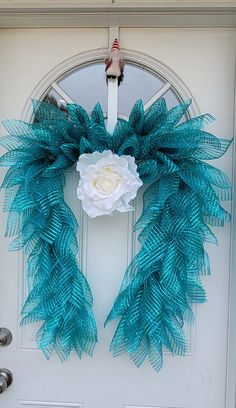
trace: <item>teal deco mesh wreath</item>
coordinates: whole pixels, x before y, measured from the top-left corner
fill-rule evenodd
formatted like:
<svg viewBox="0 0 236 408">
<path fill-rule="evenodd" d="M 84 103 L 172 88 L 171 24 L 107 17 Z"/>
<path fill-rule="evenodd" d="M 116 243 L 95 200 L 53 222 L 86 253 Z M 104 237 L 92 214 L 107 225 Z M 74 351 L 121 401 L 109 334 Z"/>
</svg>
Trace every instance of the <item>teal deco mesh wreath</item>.
<svg viewBox="0 0 236 408">
<path fill-rule="evenodd" d="M 168 349 L 174 354 L 184 354 L 186 350 L 186 340 L 184 334 L 184 324 L 193 322 L 192 304 L 205 302 L 206 296 L 201 283 L 201 275 L 210 273 L 209 259 L 204 247 L 205 242 L 217 243 L 217 239 L 208 225 L 221 226 L 230 221 L 230 214 L 220 205 L 220 200 L 230 200 L 230 182 L 225 174 L 204 161 L 221 158 L 232 141 L 218 138 L 202 129 L 214 118 L 208 114 L 189 119 L 178 124 L 189 108 L 190 102 L 181 103 L 168 111 L 165 100 L 161 98 L 154 103 L 145 114 L 141 99 L 134 105 L 128 121 L 119 120 L 112 135 L 107 132 L 101 107 L 97 103 L 90 117 L 80 105 L 69 104 L 65 114 L 54 106 L 44 102 L 33 101 L 35 123 L 31 124 L 18 120 L 8 120 L 3 123 L 9 134 L 1 139 L 0 144 L 9 151 L 0 158 L 0 165 L 9 167 L 2 185 L 5 190 L 4 210 L 9 212 L 6 235 L 14 238 L 10 246 L 11 250 L 25 249 L 28 265 L 27 271 L 29 292 L 22 311 L 22 324 L 44 321 L 37 334 L 38 346 L 48 359 L 55 350 L 60 358 L 65 361 L 74 349 L 80 358 L 83 352 L 91 355 L 97 340 L 97 329 L 92 309 L 93 299 L 89 285 L 78 264 L 77 220 L 64 199 L 65 172 L 74 165 L 83 154 L 108 151 L 119 156 L 127 155 L 134 157 L 139 177 L 146 186 L 143 196 L 142 214 L 134 229 L 140 231 L 139 239 L 141 248 L 128 267 L 118 295 L 105 324 L 114 319 L 120 319 L 111 344 L 111 350 L 114 356 L 126 352 L 138 367 L 148 358 L 155 370 L 159 371 L 163 362 L 163 349 Z"/>
</svg>

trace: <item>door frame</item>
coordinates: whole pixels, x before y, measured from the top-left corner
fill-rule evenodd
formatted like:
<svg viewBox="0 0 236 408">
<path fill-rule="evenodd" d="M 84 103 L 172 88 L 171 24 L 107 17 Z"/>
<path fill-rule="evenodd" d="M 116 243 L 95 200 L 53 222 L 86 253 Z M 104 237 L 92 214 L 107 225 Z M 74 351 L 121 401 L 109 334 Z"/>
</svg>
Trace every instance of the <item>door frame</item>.
<svg viewBox="0 0 236 408">
<path fill-rule="evenodd" d="M 139 1 L 135 4 L 135 0 L 125 4 L 116 4 L 114 0 L 106 0 L 106 4 L 93 3 L 87 4 L 78 4 L 78 0 L 65 0 L 48 1 L 44 0 L 32 0 L 30 5 L 19 0 L 0 0 L 0 28 L 36 28 L 97 27 L 107 27 L 112 35 L 119 30 L 118 26 L 136 28 L 140 27 L 193 28 L 229 28 L 236 29 L 236 0 L 226 2 L 198 0 L 198 2 L 182 0 L 173 0 L 169 5 L 158 0 L 153 3 L 146 4 Z M 234 271 L 236 267 L 236 225 L 236 172 L 233 173 L 233 181 L 232 221 L 231 236 L 230 269 L 228 311 L 228 331 L 227 370 L 225 401 L 224 408 L 235 408 L 236 378 L 236 275 Z M 234 138 L 236 129 L 236 92 L 235 90 L 234 115 Z M 233 144 L 233 168 L 235 168 L 236 144 Z M 236 70 L 234 81 L 236 90 Z"/>
</svg>

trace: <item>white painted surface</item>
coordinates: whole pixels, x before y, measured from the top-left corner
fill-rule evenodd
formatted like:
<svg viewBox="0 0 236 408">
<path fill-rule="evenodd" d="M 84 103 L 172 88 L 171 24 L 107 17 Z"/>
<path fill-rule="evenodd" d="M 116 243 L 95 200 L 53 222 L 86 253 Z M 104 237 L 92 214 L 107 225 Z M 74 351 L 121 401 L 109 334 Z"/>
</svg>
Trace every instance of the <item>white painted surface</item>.
<svg viewBox="0 0 236 408">
<path fill-rule="evenodd" d="M 116 123 L 117 123 L 117 119 L 118 111 L 117 112 L 118 106 L 118 80 L 117 78 L 115 79 L 109 79 L 108 82 L 108 111 L 107 126 L 107 130 L 112 136 Z"/>
<path fill-rule="evenodd" d="M 14 338 L 12 345 L 0 350 L 0 364 L 13 372 L 14 382 L 11 388 L 0 397 L 1 408 L 39 408 L 43 407 L 64 408 L 70 407 L 99 408 L 151 408 L 226 408 L 225 394 L 226 389 L 227 333 L 228 312 L 230 247 L 230 227 L 215 230 L 221 246 L 208 248 L 212 263 L 212 277 L 203 278 L 208 296 L 208 303 L 197 307 L 196 324 L 190 335 L 191 351 L 186 357 L 172 357 L 166 354 L 163 370 L 157 375 L 148 364 L 137 370 L 125 355 L 114 360 L 108 351 L 115 323 L 103 330 L 103 323 L 117 292 L 132 249 L 132 240 L 128 230 L 133 220 L 126 214 L 119 214 L 111 218 L 104 217 L 93 220 L 83 219 L 82 266 L 87 275 L 94 294 L 94 308 L 99 328 L 99 341 L 93 360 L 86 356 L 80 361 L 74 355 L 64 365 L 55 358 L 48 362 L 34 346 L 33 336 L 35 325 L 24 332 L 18 328 L 19 306 L 25 293 L 22 259 L 7 250 L 8 240 L 1 238 L 0 245 L 1 266 L 0 271 L 0 326 L 6 326 L 12 330 Z M 212 113 L 218 119 L 209 129 L 223 137 L 231 137 L 233 133 L 234 97 L 234 54 L 235 30 L 211 29 L 207 30 L 143 29 L 120 29 L 120 40 L 122 47 L 147 55 L 161 61 L 174 71 L 186 84 L 198 102 L 202 110 Z M 60 29 L 22 30 L 2 30 L 0 34 L 0 94 L 1 118 L 20 117 L 29 96 L 41 80 L 58 64 L 78 53 L 108 46 L 108 29 Z M 66 195 L 68 201 L 80 219 L 80 211 L 75 197 L 76 175 L 69 174 Z M 230 175 L 232 170 L 231 151 L 215 164 Z M 6 215 L 2 215 L 1 234 L 3 238 Z M 227 408 L 234 408 L 232 403 Z"/>
</svg>

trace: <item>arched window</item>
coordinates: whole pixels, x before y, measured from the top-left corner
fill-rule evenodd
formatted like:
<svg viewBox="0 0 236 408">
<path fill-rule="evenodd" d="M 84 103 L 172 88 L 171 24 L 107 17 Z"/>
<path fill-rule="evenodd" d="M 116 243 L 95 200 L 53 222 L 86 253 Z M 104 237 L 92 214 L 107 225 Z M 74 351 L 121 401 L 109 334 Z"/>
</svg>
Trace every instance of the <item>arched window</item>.
<svg viewBox="0 0 236 408">
<path fill-rule="evenodd" d="M 62 110 L 66 108 L 66 103 L 76 103 L 81 105 L 90 113 L 98 101 L 100 103 L 105 115 L 107 111 L 107 87 L 105 79 L 105 69 L 104 60 L 108 51 L 100 50 L 80 54 L 64 62 L 51 71 L 38 85 L 32 93 L 31 98 L 44 100 L 59 106 Z M 142 54 L 137 53 L 133 51 L 124 51 L 125 67 L 125 77 L 119 88 L 118 101 L 118 117 L 127 118 L 134 104 L 140 98 L 146 107 L 163 95 L 169 109 L 181 101 L 185 101 L 191 98 L 194 101 L 189 110 L 189 115 L 195 115 L 199 114 L 199 109 L 189 90 L 179 77 L 169 68 L 162 63 Z M 30 102 L 28 102 L 24 111 L 23 118 L 29 120 L 32 112 Z"/>
<path fill-rule="evenodd" d="M 104 70 L 104 63 L 99 62 L 92 64 L 86 65 L 66 74 L 57 81 L 53 83 L 46 96 L 45 100 L 56 104 L 63 107 L 68 102 L 73 102 L 81 105 L 89 112 L 91 112 L 96 103 L 100 103 L 104 112 L 107 112 L 107 93 Z M 165 97 L 168 107 L 171 108 L 179 102 L 179 98 L 173 87 L 157 74 L 150 71 L 144 67 L 129 63 L 126 63 L 125 70 L 125 79 L 119 88 L 118 113 L 121 116 L 128 116 L 134 104 L 138 99 L 142 99 L 144 104 L 151 100 L 157 93 Z"/>
</svg>

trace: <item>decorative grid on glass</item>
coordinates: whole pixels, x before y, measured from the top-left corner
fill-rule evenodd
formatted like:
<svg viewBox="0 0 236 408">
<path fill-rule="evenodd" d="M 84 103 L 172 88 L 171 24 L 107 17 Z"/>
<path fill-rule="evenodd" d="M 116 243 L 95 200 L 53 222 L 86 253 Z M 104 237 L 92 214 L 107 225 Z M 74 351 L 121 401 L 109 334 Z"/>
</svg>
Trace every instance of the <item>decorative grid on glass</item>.
<svg viewBox="0 0 236 408">
<path fill-rule="evenodd" d="M 66 107 L 67 103 L 77 103 L 84 107 L 87 112 L 91 112 L 98 101 L 104 112 L 108 112 L 108 101 L 104 62 L 96 62 L 94 63 L 80 67 L 66 74 L 57 81 L 52 83 L 50 88 L 45 98 L 45 100 L 56 105 L 66 112 Z M 125 69 L 125 75 L 124 80 L 119 87 L 118 108 L 118 117 L 124 118 L 128 117 L 133 106 L 138 99 L 142 99 L 146 110 L 154 101 L 163 96 L 167 103 L 169 109 L 178 104 L 180 100 L 177 92 L 170 83 L 166 82 L 157 72 L 152 72 L 144 67 L 130 62 L 126 62 Z"/>
</svg>

